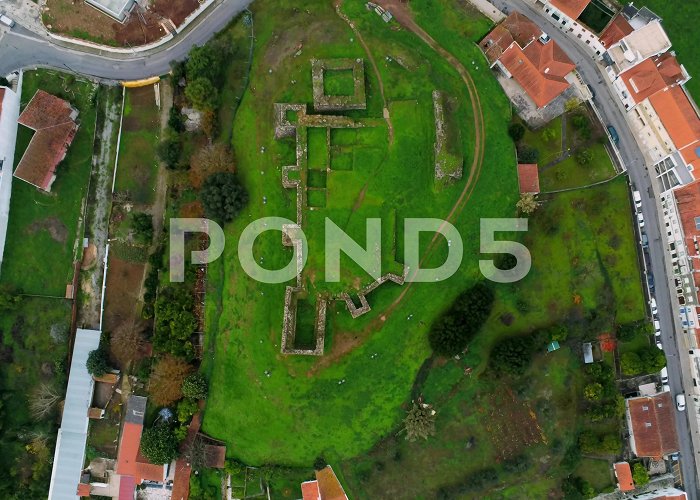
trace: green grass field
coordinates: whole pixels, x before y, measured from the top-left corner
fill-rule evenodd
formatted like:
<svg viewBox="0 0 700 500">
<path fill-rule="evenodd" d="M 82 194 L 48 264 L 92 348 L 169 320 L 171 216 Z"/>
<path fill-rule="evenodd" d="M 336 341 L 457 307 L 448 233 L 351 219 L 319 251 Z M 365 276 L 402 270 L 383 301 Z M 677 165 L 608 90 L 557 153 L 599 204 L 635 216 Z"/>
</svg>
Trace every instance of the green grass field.
<svg viewBox="0 0 700 500">
<path fill-rule="evenodd" d="M 64 74 L 44 70 L 25 72 L 22 95 L 22 104 L 26 105 L 37 90 L 41 89 L 68 100 L 79 112 L 80 127 L 63 162 L 57 167 L 57 177 L 49 194 L 39 190 L 31 185 L 15 178 L 13 182 L 7 238 L 2 268 L 0 272 L 0 282 L 22 289 L 25 293 L 64 296 L 66 284 L 71 282 L 73 274 L 72 263 L 80 249 L 75 243 L 82 235 L 81 212 L 83 201 L 86 196 L 92 161 L 96 109 L 93 102 L 98 88 L 91 83 L 76 81 Z M 15 165 L 19 162 L 31 138 L 32 131 L 20 125 L 15 156 Z"/>
<path fill-rule="evenodd" d="M 160 118 L 159 109 L 156 105 L 154 87 L 153 86 L 125 90 L 124 112 L 115 186 L 115 192 L 127 192 L 131 201 L 140 205 L 150 205 L 155 197 L 155 183 L 157 178 L 158 162 L 156 151 L 160 134 Z"/>
<path fill-rule="evenodd" d="M 465 244 L 465 259 L 457 274 L 445 282 L 413 285 L 398 304 L 387 312 L 403 291 L 398 285 L 384 285 L 368 296 L 374 311 L 353 321 L 341 303 L 330 303 L 325 355 L 321 359 L 279 355 L 284 284 L 258 284 L 242 272 L 236 256 L 236 238 L 251 220 L 270 215 L 294 218 L 295 194 L 280 187 L 280 167 L 294 163 L 294 142 L 273 140 L 273 102 L 311 102 L 310 59 L 333 57 L 364 58 L 367 87 L 368 110 L 346 113 L 355 118 L 373 118 L 377 125 L 361 130 L 331 130 L 330 151 L 324 151 L 323 135 L 312 130 L 308 135 L 309 169 L 318 169 L 331 159 L 323 190 L 321 177 L 314 175 L 315 193 L 327 192 L 327 205 L 304 215 L 310 254 L 304 276 L 310 292 L 335 291 L 369 281 L 348 259 L 341 259 L 341 284 L 323 283 L 323 217 L 328 216 L 358 241 L 364 242 L 364 218 L 381 217 L 384 227 L 383 261 L 387 266 L 403 257 L 403 219 L 410 217 L 446 217 L 464 187 L 465 179 L 439 191 L 434 187 L 432 90 L 440 88 L 461 102 L 455 118 L 460 127 L 466 179 L 475 147 L 472 111 L 465 84 L 445 61 L 406 30 L 393 30 L 360 3 L 346 3 L 342 8 L 358 28 L 377 63 L 393 127 L 393 142 L 382 116 L 378 79 L 354 33 L 325 2 L 312 5 L 312 16 L 281 0 L 253 4 L 254 11 L 277 14 L 255 16 L 256 45 L 250 86 L 239 106 L 233 128 L 233 141 L 239 173 L 251 196 L 248 208 L 225 229 L 229 241 L 223 258 L 209 265 L 205 349 L 214 354 L 203 362 L 211 381 L 203 431 L 230 444 L 230 455 L 250 465 L 275 464 L 308 468 L 320 454 L 330 461 L 355 498 L 401 491 L 420 498 L 502 459 L 509 444 L 493 440 L 499 429 L 509 430 L 519 418 L 533 419 L 542 432 L 512 436 L 529 465 L 518 472 L 498 466 L 499 481 L 508 480 L 507 497 L 548 495 L 570 471 L 558 466 L 581 424 L 571 392 L 582 384 L 577 342 L 620 321 L 643 318 L 644 308 L 624 178 L 594 189 L 549 197 L 530 221 L 530 231 L 522 238 L 533 255 L 533 270 L 521 283 L 496 286 L 497 303 L 486 327 L 460 362 L 437 363 L 418 381 L 419 369 L 431 354 L 426 337 L 431 323 L 454 298 L 478 278 L 478 233 L 480 217 L 513 217 L 518 196 L 514 148 L 506 132 L 511 119 L 510 106 L 473 42 L 487 31 L 491 22 L 453 1 L 411 3 L 417 21 L 470 70 L 478 87 L 486 132 L 483 170 L 464 211 L 453 221 Z M 518 392 L 484 374 L 489 349 L 498 338 L 562 322 L 574 331 L 572 343 L 553 356 L 539 358 L 527 378 L 536 387 Z M 438 411 L 438 435 L 424 444 L 393 443 L 415 384 Z M 253 251 L 269 270 L 284 267 L 292 254 L 280 245 L 280 233 L 270 232 L 259 236 Z M 424 263 L 425 267 L 440 265 L 448 251 L 443 241 Z M 298 489 L 274 490 L 275 498 L 298 497 Z M 544 459 L 549 475 L 541 475 L 533 464 Z M 309 323 L 309 303 L 299 321 Z M 471 378 L 464 377 L 464 367 L 475 369 Z M 301 56 L 294 57 L 300 40 L 304 47 Z M 490 416 L 495 403 L 504 413 Z"/>
<path fill-rule="evenodd" d="M 544 169 L 540 168 L 540 186 L 542 191 L 550 191 L 585 186 L 611 178 L 616 174 L 611 160 L 603 144 L 596 143 L 586 149 L 591 152 L 592 158 L 588 164 L 582 165 L 577 161 L 576 154 L 553 166 Z"/>
</svg>

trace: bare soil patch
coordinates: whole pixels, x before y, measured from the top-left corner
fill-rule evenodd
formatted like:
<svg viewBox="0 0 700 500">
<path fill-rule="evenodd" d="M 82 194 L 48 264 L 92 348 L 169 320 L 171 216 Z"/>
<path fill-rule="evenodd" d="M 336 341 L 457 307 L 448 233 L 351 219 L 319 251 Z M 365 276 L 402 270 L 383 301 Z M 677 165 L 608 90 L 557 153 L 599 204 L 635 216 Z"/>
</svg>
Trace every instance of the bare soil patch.
<svg viewBox="0 0 700 500">
<path fill-rule="evenodd" d="M 152 11 L 163 17 L 169 19 L 177 26 L 183 23 L 186 18 L 199 7 L 199 2 L 196 0 L 155 0 L 152 7 Z"/>
<path fill-rule="evenodd" d="M 95 265 L 97 256 L 97 248 L 94 243 L 90 243 L 83 253 L 83 257 L 81 265 L 81 269 L 86 270 L 91 269 Z"/>
<path fill-rule="evenodd" d="M 27 228 L 28 234 L 34 234 L 41 230 L 46 230 L 54 241 L 64 244 L 67 240 L 68 236 L 68 228 L 56 217 L 52 216 L 40 221 L 36 221 Z"/>
<path fill-rule="evenodd" d="M 126 323 L 130 325 L 143 325 L 147 322 L 140 317 L 140 300 L 145 264 L 125 261 L 114 256 L 110 253 L 107 276 L 107 284 L 105 302 L 104 330 L 112 331 L 122 324 Z"/>
</svg>

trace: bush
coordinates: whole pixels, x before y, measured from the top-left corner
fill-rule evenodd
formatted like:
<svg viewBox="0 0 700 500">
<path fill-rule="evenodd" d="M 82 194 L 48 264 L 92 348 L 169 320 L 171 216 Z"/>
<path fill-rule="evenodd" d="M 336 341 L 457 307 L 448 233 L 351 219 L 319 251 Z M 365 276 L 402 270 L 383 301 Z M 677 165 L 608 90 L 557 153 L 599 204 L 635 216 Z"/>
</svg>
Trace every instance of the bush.
<svg viewBox="0 0 700 500">
<path fill-rule="evenodd" d="M 185 424 L 189 422 L 192 417 L 199 409 L 198 405 L 196 400 L 190 398 L 186 398 L 177 403 L 177 419 L 181 424 Z"/>
<path fill-rule="evenodd" d="M 146 458 L 153 464 L 166 464 L 171 462 L 178 454 L 178 441 L 175 435 L 168 425 L 157 425 L 144 431 L 141 440 L 141 451 Z"/>
<path fill-rule="evenodd" d="M 518 123 L 512 123 L 508 128 L 508 133 L 512 140 L 517 144 L 524 136 L 525 132 L 525 128 L 522 124 Z"/>
<path fill-rule="evenodd" d="M 530 365 L 532 357 L 540 346 L 537 334 L 529 334 L 531 335 L 504 338 L 497 343 L 493 348 L 490 355 L 490 366 L 497 374 L 522 375 Z"/>
<path fill-rule="evenodd" d="M 182 152 L 182 144 L 179 137 L 172 137 L 168 136 L 158 145 L 157 152 L 158 156 L 169 170 L 177 170 L 181 168 L 180 160 Z"/>
<path fill-rule="evenodd" d="M 170 353 L 176 356 L 192 359 L 194 355 L 194 347 L 191 338 L 198 326 L 198 321 L 193 312 L 194 306 L 194 298 L 191 290 L 185 282 L 168 286 L 162 289 L 155 304 L 156 322 L 154 326 L 153 347 L 157 350 Z"/>
<path fill-rule="evenodd" d="M 592 152 L 588 149 L 584 149 L 580 151 L 579 151 L 576 156 L 576 161 L 579 165 L 584 166 L 590 164 L 593 158 L 593 156 Z"/>
<path fill-rule="evenodd" d="M 109 364 L 108 353 L 103 349 L 99 348 L 90 352 L 86 364 L 87 369 L 90 374 L 96 377 L 102 377 L 109 369 Z"/>
<path fill-rule="evenodd" d="M 248 201 L 248 194 L 244 187 L 240 184 L 237 178 L 233 173 L 227 172 L 221 172 L 210 175 L 205 181 L 200 193 L 200 197 L 206 213 L 207 217 L 222 223 L 226 223 L 232 221 L 240 212 L 244 208 Z"/>
<path fill-rule="evenodd" d="M 621 370 L 624 375 L 637 375 L 643 371 L 643 367 L 641 359 L 639 355 L 635 352 L 626 352 L 621 355 Z"/>
<path fill-rule="evenodd" d="M 444 356 L 453 356 L 463 351 L 482 326 L 487 319 L 491 311 L 495 297 L 492 289 L 483 283 L 477 283 L 458 297 L 450 307 L 433 325 L 429 333 L 429 342 L 431 347 L 436 354 Z"/>
<path fill-rule="evenodd" d="M 595 491 L 587 481 L 578 476 L 570 476 L 562 481 L 562 492 L 564 493 L 564 497 L 568 500 L 580 500 L 590 498 L 595 495 Z"/>
<path fill-rule="evenodd" d="M 190 375 L 183 381 L 182 390 L 183 395 L 187 398 L 198 399 L 205 399 L 208 393 L 208 389 L 206 379 L 199 373 L 195 373 Z"/>
<path fill-rule="evenodd" d="M 637 336 L 646 335 L 650 335 L 654 332 L 653 325 L 644 319 L 639 321 L 625 324 L 617 326 L 617 339 L 626 342 L 634 340 Z"/>
<path fill-rule="evenodd" d="M 586 385 L 584 389 L 584 397 L 589 401 L 598 401 L 601 399 L 603 391 L 603 386 L 599 383 L 596 382 Z"/>
<path fill-rule="evenodd" d="M 185 121 L 180 109 L 175 106 L 170 108 L 168 123 L 168 125 L 175 133 L 181 133 L 185 131 Z"/>
<path fill-rule="evenodd" d="M 133 214 L 132 219 L 132 223 L 138 240 L 145 244 L 150 243 L 153 237 L 154 230 L 153 225 L 152 216 L 143 212 L 138 212 Z"/>
<path fill-rule="evenodd" d="M 217 108 L 218 96 L 218 92 L 216 88 L 209 79 L 200 77 L 189 83 L 188 84 L 185 90 L 185 95 L 192 105 L 195 108 L 200 111 L 205 111 Z"/>
<path fill-rule="evenodd" d="M 527 145 L 523 145 L 517 148 L 517 155 L 519 163 L 533 164 L 538 163 L 540 154 L 539 149 L 531 147 Z"/>
<path fill-rule="evenodd" d="M 636 487 L 640 487 L 646 485 L 649 481 L 649 475 L 647 469 L 642 463 L 638 462 L 634 464 L 632 473 L 634 482 Z"/>
</svg>

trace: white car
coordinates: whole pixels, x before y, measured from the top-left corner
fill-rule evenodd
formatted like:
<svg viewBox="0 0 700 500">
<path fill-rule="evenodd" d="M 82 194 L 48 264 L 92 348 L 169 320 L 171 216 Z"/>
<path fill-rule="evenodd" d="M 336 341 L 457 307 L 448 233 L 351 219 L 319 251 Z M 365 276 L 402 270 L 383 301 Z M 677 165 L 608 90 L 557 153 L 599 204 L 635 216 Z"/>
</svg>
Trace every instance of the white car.
<svg viewBox="0 0 700 500">
<path fill-rule="evenodd" d="M 635 190 L 634 192 L 633 190 L 633 195 L 634 203 L 636 208 L 641 208 L 642 204 L 642 201 L 640 192 Z"/>
<path fill-rule="evenodd" d="M 667 384 L 669 380 L 668 377 L 668 372 L 666 367 L 665 367 L 660 371 L 661 383 L 663 384 Z"/>
<path fill-rule="evenodd" d="M 639 227 L 644 227 L 644 218 L 642 213 L 641 212 L 637 214 L 637 219 Z"/>
<path fill-rule="evenodd" d="M 662 345 L 660 337 L 655 337 L 656 343 L 656 345 L 658 349 L 663 350 L 663 345 Z"/>
<path fill-rule="evenodd" d="M 650 301 L 650 307 L 652 316 L 657 316 L 658 312 L 658 310 L 655 298 L 653 296 Z"/>
<path fill-rule="evenodd" d="M 679 394 L 677 395 L 676 396 L 676 400 L 677 410 L 681 412 L 685 410 L 686 406 L 686 399 L 684 394 Z"/>
<path fill-rule="evenodd" d="M 663 384 L 662 387 L 662 392 L 670 392 L 670 386 L 667 384 Z"/>
</svg>

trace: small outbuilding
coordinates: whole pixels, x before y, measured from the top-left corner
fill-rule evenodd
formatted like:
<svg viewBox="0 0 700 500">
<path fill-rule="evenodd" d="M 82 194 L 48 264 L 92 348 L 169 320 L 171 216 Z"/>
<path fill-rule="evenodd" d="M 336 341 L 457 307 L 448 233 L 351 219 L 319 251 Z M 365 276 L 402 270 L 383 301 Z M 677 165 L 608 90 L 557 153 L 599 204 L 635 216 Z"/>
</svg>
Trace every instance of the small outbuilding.
<svg viewBox="0 0 700 500">
<path fill-rule="evenodd" d="M 518 164 L 518 173 L 519 189 L 521 194 L 536 194 L 540 193 L 540 189 L 538 168 L 537 164 Z"/>
</svg>

